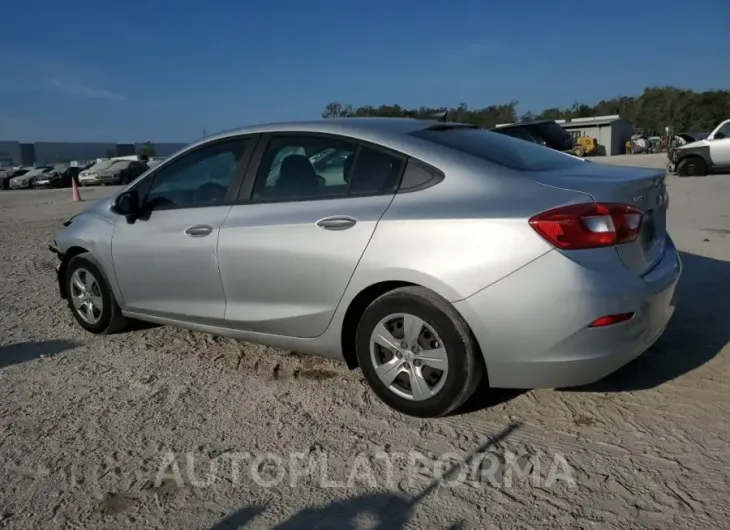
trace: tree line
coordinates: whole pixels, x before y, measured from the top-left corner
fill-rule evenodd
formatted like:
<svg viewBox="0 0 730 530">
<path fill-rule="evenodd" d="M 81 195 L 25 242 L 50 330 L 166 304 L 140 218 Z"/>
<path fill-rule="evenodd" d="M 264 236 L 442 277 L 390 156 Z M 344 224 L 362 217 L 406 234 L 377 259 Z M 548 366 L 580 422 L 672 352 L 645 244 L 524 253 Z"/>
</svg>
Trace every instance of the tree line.
<svg viewBox="0 0 730 530">
<path fill-rule="evenodd" d="M 408 117 L 425 118 L 439 112 L 447 111 L 449 121 L 468 123 L 487 128 L 493 127 L 498 124 L 545 119 L 556 120 L 617 114 L 633 123 L 635 128 L 642 129 L 651 134 L 662 134 L 667 126 L 672 127 L 676 133 L 710 131 L 723 120 L 730 119 L 730 90 L 711 90 L 700 92 L 667 86 L 663 87 L 646 87 L 640 96 L 621 96 L 600 101 L 594 105 L 576 102 L 568 108 L 548 108 L 539 113 L 528 112 L 518 114 L 518 100 L 474 109 L 463 103 L 453 108 L 446 107 L 434 108 L 409 108 L 399 105 L 388 105 L 356 107 L 336 101 L 328 104 L 322 113 L 322 118 L 351 117 Z"/>
</svg>

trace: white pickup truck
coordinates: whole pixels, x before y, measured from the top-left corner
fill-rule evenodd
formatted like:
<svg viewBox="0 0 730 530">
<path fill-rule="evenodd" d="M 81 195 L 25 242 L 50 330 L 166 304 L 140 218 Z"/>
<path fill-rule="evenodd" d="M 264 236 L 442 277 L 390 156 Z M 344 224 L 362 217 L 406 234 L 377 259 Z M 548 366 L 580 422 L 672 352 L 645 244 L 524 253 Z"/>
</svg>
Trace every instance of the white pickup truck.
<svg viewBox="0 0 730 530">
<path fill-rule="evenodd" d="M 678 176 L 704 176 L 714 173 L 725 173 L 730 172 L 730 118 L 719 124 L 706 139 L 692 142 L 668 151 L 667 168 L 668 172 L 676 172 Z"/>
</svg>

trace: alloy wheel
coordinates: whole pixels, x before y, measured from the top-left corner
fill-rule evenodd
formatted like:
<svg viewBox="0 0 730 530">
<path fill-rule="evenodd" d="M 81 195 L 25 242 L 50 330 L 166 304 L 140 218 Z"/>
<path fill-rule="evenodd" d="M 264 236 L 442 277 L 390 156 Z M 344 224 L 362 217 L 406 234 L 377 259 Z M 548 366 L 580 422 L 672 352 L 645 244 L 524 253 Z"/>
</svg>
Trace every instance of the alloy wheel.
<svg viewBox="0 0 730 530">
<path fill-rule="evenodd" d="M 411 314 L 404 313 L 388 315 L 375 326 L 370 339 L 370 356 L 375 372 L 381 381 L 390 391 L 403 398 L 415 401 L 421 401 L 434 397 L 443 387 L 448 374 L 448 354 L 440 337 L 430 325 L 420 318 Z"/>
<path fill-rule="evenodd" d="M 77 268 L 71 276 L 70 287 L 71 300 L 75 310 L 82 319 L 89 324 L 94 325 L 98 323 L 102 317 L 103 303 L 100 286 L 97 280 L 91 272 L 84 268 Z"/>
</svg>

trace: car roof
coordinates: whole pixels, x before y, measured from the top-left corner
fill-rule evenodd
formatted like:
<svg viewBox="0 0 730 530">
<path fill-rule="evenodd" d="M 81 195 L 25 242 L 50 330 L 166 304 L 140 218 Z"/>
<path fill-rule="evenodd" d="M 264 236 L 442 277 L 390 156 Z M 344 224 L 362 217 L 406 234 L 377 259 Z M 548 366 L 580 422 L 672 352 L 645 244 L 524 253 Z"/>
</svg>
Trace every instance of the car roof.
<svg viewBox="0 0 730 530">
<path fill-rule="evenodd" d="M 202 143 L 219 138 L 223 138 L 245 134 L 287 132 L 306 132 L 339 135 L 363 139 L 378 138 L 385 141 L 389 137 L 406 135 L 413 132 L 435 126 L 445 126 L 464 127 L 469 125 L 460 123 L 411 118 L 363 117 L 354 118 L 340 118 L 261 124 L 227 131 L 200 141 Z"/>
</svg>

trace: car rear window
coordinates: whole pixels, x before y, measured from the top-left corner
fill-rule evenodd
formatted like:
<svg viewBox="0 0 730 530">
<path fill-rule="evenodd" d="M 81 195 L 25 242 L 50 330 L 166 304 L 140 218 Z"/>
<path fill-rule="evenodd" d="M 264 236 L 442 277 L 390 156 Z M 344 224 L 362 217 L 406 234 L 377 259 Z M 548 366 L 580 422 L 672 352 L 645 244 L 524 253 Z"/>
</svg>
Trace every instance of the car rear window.
<svg viewBox="0 0 730 530">
<path fill-rule="evenodd" d="M 451 129 L 425 129 L 410 133 L 414 136 L 482 159 L 512 169 L 522 171 L 544 171 L 572 167 L 583 162 L 566 154 L 526 141 L 486 130 L 473 128 L 455 128 Z"/>
</svg>

